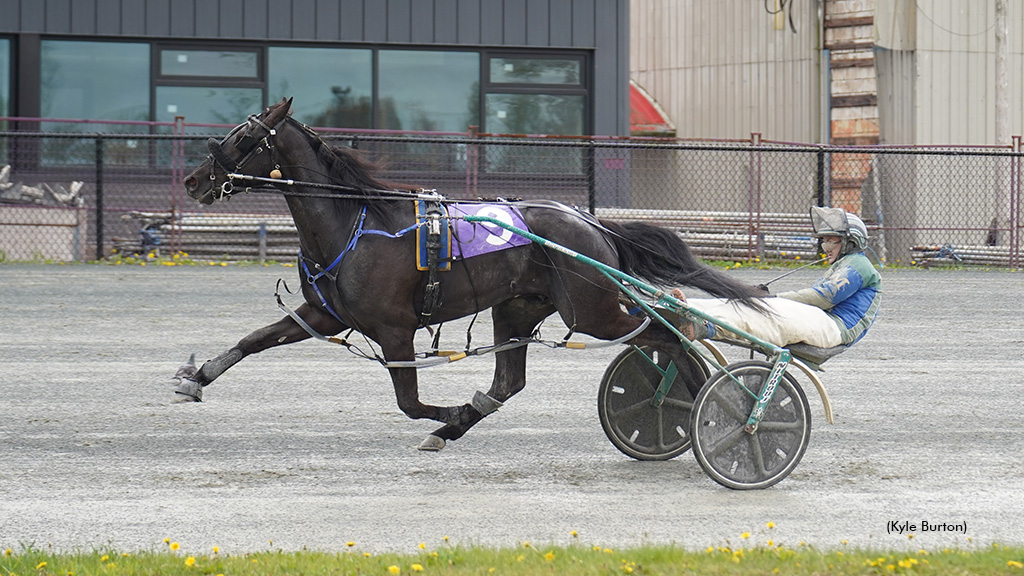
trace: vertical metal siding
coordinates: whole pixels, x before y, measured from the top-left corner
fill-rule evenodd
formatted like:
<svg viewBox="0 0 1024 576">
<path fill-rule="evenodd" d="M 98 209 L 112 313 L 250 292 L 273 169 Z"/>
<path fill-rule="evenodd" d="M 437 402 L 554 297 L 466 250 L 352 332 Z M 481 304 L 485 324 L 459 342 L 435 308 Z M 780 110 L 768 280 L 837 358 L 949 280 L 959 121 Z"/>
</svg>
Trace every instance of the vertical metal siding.
<svg viewBox="0 0 1024 576">
<path fill-rule="evenodd" d="M 760 132 L 767 138 L 783 140 L 816 141 L 819 109 L 816 5 L 795 3 L 794 21 L 798 31 L 775 30 L 773 18 L 765 12 L 763 3 L 737 0 L 643 0 L 633 3 L 630 26 L 631 75 L 664 107 L 676 124 L 680 136 L 693 137 L 744 138 L 751 132 Z"/>
</svg>

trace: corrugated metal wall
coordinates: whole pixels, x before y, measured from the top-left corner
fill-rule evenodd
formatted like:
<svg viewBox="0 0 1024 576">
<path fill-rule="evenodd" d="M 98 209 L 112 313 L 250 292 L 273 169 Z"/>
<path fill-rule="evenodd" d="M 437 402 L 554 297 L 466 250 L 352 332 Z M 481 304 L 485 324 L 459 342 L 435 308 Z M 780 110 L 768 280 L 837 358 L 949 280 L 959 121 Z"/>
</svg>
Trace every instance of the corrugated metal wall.
<svg viewBox="0 0 1024 576">
<path fill-rule="evenodd" d="M 792 2 L 782 18 L 774 17 L 765 10 L 766 3 L 759 0 L 633 0 L 630 45 L 632 78 L 649 91 L 671 116 L 680 137 L 747 138 L 751 132 L 761 132 L 767 139 L 807 142 L 820 141 L 821 103 L 817 2 Z M 790 9 L 797 33 L 790 31 L 788 19 Z"/>
<path fill-rule="evenodd" d="M 876 42 L 879 46 L 912 53 L 913 75 L 907 75 L 904 67 L 894 67 L 882 82 L 905 92 L 913 90 L 913 134 L 882 135 L 888 143 L 939 144 L 1011 144 L 995 141 L 994 103 L 995 99 L 995 0 L 918 0 L 911 5 L 901 0 L 877 0 L 879 14 L 894 14 L 890 25 L 876 30 Z M 1008 71 L 1010 102 L 1010 134 L 1024 134 L 1024 2 L 1009 0 L 1007 20 L 1009 29 Z"/>
<path fill-rule="evenodd" d="M 227 40 L 395 43 L 525 47 L 568 47 L 594 50 L 594 129 L 597 134 L 625 135 L 629 133 L 628 100 L 629 73 L 627 27 L 630 0 L 0 0 L 0 33 L 28 33 L 116 37 L 123 36 L 158 38 L 203 38 Z"/>
</svg>

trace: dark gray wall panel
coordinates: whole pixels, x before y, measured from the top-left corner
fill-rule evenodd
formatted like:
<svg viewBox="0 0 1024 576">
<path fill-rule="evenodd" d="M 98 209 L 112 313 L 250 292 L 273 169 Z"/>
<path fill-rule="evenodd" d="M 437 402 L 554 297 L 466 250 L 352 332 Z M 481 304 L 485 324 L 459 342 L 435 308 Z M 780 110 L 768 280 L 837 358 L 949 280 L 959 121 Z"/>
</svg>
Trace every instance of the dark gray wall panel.
<svg viewBox="0 0 1024 576">
<path fill-rule="evenodd" d="M 263 40 L 268 38 L 268 0 L 244 0 L 244 10 L 242 16 L 242 21 L 243 35 L 245 38 Z"/>
<path fill-rule="evenodd" d="M 195 37 L 219 37 L 220 33 L 219 23 L 220 21 L 220 13 L 218 4 L 209 0 L 199 0 L 200 4 L 196 7 L 195 26 Z"/>
<path fill-rule="evenodd" d="M 572 46 L 579 47 L 590 47 L 595 45 L 595 18 L 594 5 L 592 1 L 586 1 L 574 0 L 573 5 Z"/>
<path fill-rule="evenodd" d="M 526 44 L 527 33 L 526 32 L 526 0 L 504 0 L 503 11 L 503 44 L 513 46 L 521 46 Z"/>
<path fill-rule="evenodd" d="M 416 43 L 432 43 L 436 42 L 434 32 L 434 0 L 418 0 L 411 3 L 410 26 L 410 37 L 409 41 Z"/>
<path fill-rule="evenodd" d="M 548 0 L 527 0 L 526 9 L 526 44 L 532 46 L 548 46 L 550 41 L 549 12 L 549 4 Z"/>
<path fill-rule="evenodd" d="M 323 41 L 337 41 L 340 37 L 340 4 L 335 0 L 318 0 L 316 6 L 316 39 Z"/>
<path fill-rule="evenodd" d="M 480 21 L 481 17 L 480 3 L 476 0 L 458 0 L 457 10 L 458 12 L 458 43 L 470 45 L 480 44 L 481 40 Z"/>
<path fill-rule="evenodd" d="M 504 44 L 503 37 L 503 6 L 501 2 L 492 2 L 482 2 L 480 9 L 480 21 L 479 25 L 481 30 L 480 41 L 483 44 L 487 44 L 500 45 Z"/>
<path fill-rule="evenodd" d="M 225 39 L 242 37 L 242 24 L 243 4 L 243 0 L 220 0 L 219 21 L 219 37 Z"/>
<path fill-rule="evenodd" d="M 549 13 L 549 41 L 551 46 L 565 47 L 573 45 L 572 26 L 572 0 L 550 0 L 548 9 Z"/>
<path fill-rule="evenodd" d="M 146 34 L 154 36 L 170 36 L 170 4 L 169 0 L 147 0 L 146 5 L 145 24 Z"/>
<path fill-rule="evenodd" d="M 458 4 L 456 0 L 434 0 L 434 11 L 433 42 L 443 44 L 455 44 L 458 40 Z"/>
<path fill-rule="evenodd" d="M 0 14 L 5 15 L 0 20 L 0 32 L 16 32 L 20 30 L 19 24 L 20 22 L 20 2 L 17 0 L 0 0 Z"/>
<path fill-rule="evenodd" d="M 49 0 L 46 4 L 45 22 L 46 30 L 55 33 L 69 33 L 71 30 L 71 13 L 70 0 Z"/>
<path fill-rule="evenodd" d="M 94 34 L 96 31 L 96 0 L 77 0 L 71 4 L 71 18 L 70 22 L 72 34 Z"/>
<path fill-rule="evenodd" d="M 23 0 L 21 4 L 22 9 L 20 14 L 21 20 L 20 32 L 45 32 L 45 4 L 42 2 L 27 2 Z"/>
<path fill-rule="evenodd" d="M 363 20 L 364 9 L 362 0 L 342 0 L 341 6 L 340 39 L 343 41 L 359 41 L 363 39 Z"/>
<path fill-rule="evenodd" d="M 96 5 L 96 33 L 102 35 L 111 35 L 121 33 L 121 8 L 119 0 L 97 0 Z"/>
<path fill-rule="evenodd" d="M 316 0 L 292 0 L 292 15 L 291 38 L 310 38 L 314 36 L 316 31 Z"/>
<path fill-rule="evenodd" d="M 171 0 L 170 8 L 171 12 L 170 17 L 170 34 L 174 37 L 191 37 L 195 35 L 196 31 L 195 27 L 196 19 L 196 8 L 194 0 Z"/>
<path fill-rule="evenodd" d="M 410 42 L 411 34 L 411 0 L 386 0 L 387 10 L 387 32 L 386 41 L 405 43 Z M 428 2 L 431 0 L 418 0 L 421 2 Z"/>
<path fill-rule="evenodd" d="M 120 34 L 145 36 L 145 18 L 146 10 L 145 2 L 139 1 L 134 2 L 125 2 L 121 3 L 121 12 L 120 17 L 121 27 Z"/>
<path fill-rule="evenodd" d="M 364 40 L 371 42 L 383 42 L 387 40 L 388 28 L 387 18 L 388 10 L 388 6 L 386 0 L 376 0 L 378 1 L 364 2 Z"/>
</svg>

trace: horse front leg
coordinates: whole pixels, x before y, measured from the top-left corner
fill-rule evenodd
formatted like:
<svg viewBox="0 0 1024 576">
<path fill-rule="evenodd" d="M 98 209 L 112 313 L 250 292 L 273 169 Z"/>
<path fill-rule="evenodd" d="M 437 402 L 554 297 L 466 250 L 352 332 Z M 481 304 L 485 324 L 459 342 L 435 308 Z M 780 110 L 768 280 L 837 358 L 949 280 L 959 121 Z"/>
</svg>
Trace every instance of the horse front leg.
<svg viewBox="0 0 1024 576">
<path fill-rule="evenodd" d="M 233 347 L 205 363 L 197 370 L 187 365 L 182 367 L 176 376 L 178 384 L 174 392 L 182 402 L 201 402 L 203 389 L 230 368 L 246 357 L 270 348 L 305 340 L 311 337 L 293 318 L 287 316 L 281 320 L 256 330 L 242 339 Z M 297 308 L 296 313 L 317 332 L 324 335 L 334 335 L 348 328 L 331 316 L 306 303 Z"/>
<path fill-rule="evenodd" d="M 441 422 L 446 425 L 442 430 L 453 425 L 463 425 L 469 422 L 476 422 L 483 416 L 470 404 L 455 406 L 437 406 L 423 403 L 419 398 L 417 369 L 413 368 L 399 367 L 389 367 L 397 402 L 400 409 L 411 419 L 429 419 Z M 389 362 L 404 362 L 413 360 L 415 355 L 413 338 L 415 330 L 402 330 L 387 334 L 382 334 L 378 341 L 381 345 L 385 360 Z M 437 451 L 444 447 L 445 439 L 432 434 L 418 448 L 422 450 Z"/>
<path fill-rule="evenodd" d="M 487 393 L 477 392 L 471 402 L 462 413 L 460 421 L 450 423 L 435 431 L 420 446 L 420 450 L 441 450 L 447 441 L 459 439 L 472 427 L 488 415 L 494 412 L 526 386 L 526 371 L 527 345 L 496 353 L 494 378 Z M 505 302 L 492 308 L 494 343 L 498 344 L 506 342 L 513 338 L 529 338 L 540 322 L 556 309 L 544 298 L 519 297 Z"/>
</svg>

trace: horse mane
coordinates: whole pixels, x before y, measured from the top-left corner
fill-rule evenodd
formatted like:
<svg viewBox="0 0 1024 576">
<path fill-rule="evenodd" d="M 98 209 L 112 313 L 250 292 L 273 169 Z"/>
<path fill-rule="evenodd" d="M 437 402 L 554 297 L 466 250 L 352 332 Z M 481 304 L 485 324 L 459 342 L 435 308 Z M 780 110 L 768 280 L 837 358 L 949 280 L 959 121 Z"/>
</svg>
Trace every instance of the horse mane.
<svg viewBox="0 0 1024 576">
<path fill-rule="evenodd" d="M 367 210 L 386 222 L 389 218 L 389 209 L 394 203 L 402 201 L 386 197 L 381 193 L 389 191 L 415 191 L 418 187 L 388 181 L 379 176 L 385 169 L 382 163 L 368 158 L 363 152 L 346 147 L 329 144 L 318 136 L 315 141 L 317 159 L 326 169 L 328 177 L 335 183 L 350 186 L 354 189 L 342 193 L 366 196 L 365 203 Z"/>
</svg>

